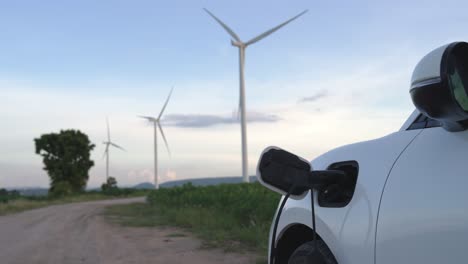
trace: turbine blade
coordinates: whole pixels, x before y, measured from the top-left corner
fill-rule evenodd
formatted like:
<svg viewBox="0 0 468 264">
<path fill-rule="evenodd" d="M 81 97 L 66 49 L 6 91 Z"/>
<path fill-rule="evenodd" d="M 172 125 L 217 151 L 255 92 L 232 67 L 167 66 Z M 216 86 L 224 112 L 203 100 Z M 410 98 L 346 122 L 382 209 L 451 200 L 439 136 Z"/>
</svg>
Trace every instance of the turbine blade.
<svg viewBox="0 0 468 264">
<path fill-rule="evenodd" d="M 151 121 L 155 121 L 156 119 L 156 118 L 149 116 L 137 116 L 144 119 L 146 119 L 151 122 Z"/>
<path fill-rule="evenodd" d="M 245 43 L 245 45 L 249 45 L 254 43 L 266 37 L 294 20 L 298 18 L 307 12 L 308 12 L 308 10 L 304 10 L 304 11 L 292 18 L 269 30 L 250 40 Z"/>
<path fill-rule="evenodd" d="M 108 117 L 106 117 L 107 129 L 107 134 L 108 142 L 110 142 L 110 130 L 109 121 Z"/>
<path fill-rule="evenodd" d="M 110 142 L 109 143 L 109 144 L 124 151 L 126 151 L 124 148 L 114 143 Z"/>
<path fill-rule="evenodd" d="M 108 151 L 108 146 L 106 143 L 106 147 L 104 152 L 101 158 L 102 159 L 107 155 Z"/>
<path fill-rule="evenodd" d="M 163 107 L 158 117 L 157 116 L 157 120 L 160 120 L 161 116 L 162 116 L 165 109 L 168 103 L 170 98 L 173 91 L 173 87 L 172 87 Z"/>
<path fill-rule="evenodd" d="M 240 38 L 236 35 L 236 33 L 225 24 L 218 18 L 208 10 L 205 8 L 202 9 L 205 11 L 214 19 L 225 29 L 227 33 L 231 35 L 231 37 L 235 39 L 237 42 L 241 42 Z"/>
<path fill-rule="evenodd" d="M 169 156 L 171 156 L 171 154 L 168 143 L 164 134 L 162 127 L 159 122 L 157 123 L 162 136 L 164 142 L 168 152 Z"/>
</svg>

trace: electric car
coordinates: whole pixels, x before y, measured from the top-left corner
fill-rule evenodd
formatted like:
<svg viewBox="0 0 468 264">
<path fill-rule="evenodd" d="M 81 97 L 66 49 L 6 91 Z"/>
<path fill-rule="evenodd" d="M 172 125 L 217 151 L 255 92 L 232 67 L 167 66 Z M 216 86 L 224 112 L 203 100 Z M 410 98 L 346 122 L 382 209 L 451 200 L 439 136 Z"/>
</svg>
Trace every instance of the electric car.
<svg viewBox="0 0 468 264">
<path fill-rule="evenodd" d="M 344 146 L 330 151 L 309 162 L 277 147 L 268 147 L 261 156 L 257 169 L 258 180 L 268 188 L 284 195 L 274 218 L 270 234 L 270 264 L 287 263 L 394 264 L 415 263 L 421 264 L 468 263 L 468 129 L 468 46 L 467 42 L 454 42 L 431 51 L 416 65 L 411 79 L 410 94 L 416 109 L 398 131 L 378 139 Z"/>
</svg>

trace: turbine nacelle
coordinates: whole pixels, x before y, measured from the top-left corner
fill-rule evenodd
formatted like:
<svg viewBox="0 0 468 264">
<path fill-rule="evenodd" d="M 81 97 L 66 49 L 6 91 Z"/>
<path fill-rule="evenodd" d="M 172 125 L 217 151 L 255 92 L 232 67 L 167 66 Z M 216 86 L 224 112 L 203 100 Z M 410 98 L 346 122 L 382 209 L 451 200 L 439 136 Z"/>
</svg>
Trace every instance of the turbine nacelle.
<svg viewBox="0 0 468 264">
<path fill-rule="evenodd" d="M 148 120 L 150 122 L 159 122 L 159 118 L 157 118 L 149 116 L 138 116 L 138 117 Z"/>
<path fill-rule="evenodd" d="M 231 40 L 231 45 L 237 47 L 241 48 L 245 48 L 247 45 L 244 43 L 240 41 Z"/>
</svg>

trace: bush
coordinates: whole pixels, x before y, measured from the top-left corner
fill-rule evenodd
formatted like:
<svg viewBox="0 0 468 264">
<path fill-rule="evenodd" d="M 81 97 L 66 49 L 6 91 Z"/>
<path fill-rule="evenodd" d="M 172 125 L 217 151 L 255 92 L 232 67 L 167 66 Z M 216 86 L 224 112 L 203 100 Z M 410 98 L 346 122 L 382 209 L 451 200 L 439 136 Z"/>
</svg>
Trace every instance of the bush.
<svg viewBox="0 0 468 264">
<path fill-rule="evenodd" d="M 118 196 L 122 196 L 124 197 L 133 195 L 141 191 L 138 190 L 129 188 L 111 188 L 104 191 L 102 192 L 106 195 L 120 197 Z"/>
<path fill-rule="evenodd" d="M 19 191 L 15 190 L 13 190 L 9 192 L 9 199 L 17 199 L 21 197 L 21 193 L 20 195 Z"/>
<path fill-rule="evenodd" d="M 110 194 L 118 192 L 117 180 L 113 177 L 109 177 L 106 182 L 101 185 L 101 189 L 103 193 L 108 194 Z"/>
<path fill-rule="evenodd" d="M 54 188 L 49 190 L 49 196 L 54 197 L 54 198 L 67 196 L 73 194 L 73 190 L 71 185 L 70 183 L 66 181 L 62 181 L 55 184 Z"/>
<path fill-rule="evenodd" d="M 7 198 L 9 198 L 8 195 L 8 191 L 5 189 L 0 189 L 0 203 L 7 203 L 9 199 Z"/>
<path fill-rule="evenodd" d="M 144 194 L 148 191 L 129 188 L 119 188 L 117 184 L 117 180 L 113 177 L 109 177 L 106 182 L 101 185 L 101 190 L 104 195 L 112 196 L 117 197 L 121 197 L 134 196 L 140 194 Z"/>
<path fill-rule="evenodd" d="M 113 177 L 109 177 L 106 182 L 101 185 L 101 190 L 104 192 L 113 189 L 117 189 L 117 180 Z"/>
<path fill-rule="evenodd" d="M 0 189 L 0 203 L 7 203 L 12 200 L 14 200 L 20 198 L 20 194 L 19 192 L 15 190 L 11 191 L 7 191 L 6 189 Z"/>
</svg>

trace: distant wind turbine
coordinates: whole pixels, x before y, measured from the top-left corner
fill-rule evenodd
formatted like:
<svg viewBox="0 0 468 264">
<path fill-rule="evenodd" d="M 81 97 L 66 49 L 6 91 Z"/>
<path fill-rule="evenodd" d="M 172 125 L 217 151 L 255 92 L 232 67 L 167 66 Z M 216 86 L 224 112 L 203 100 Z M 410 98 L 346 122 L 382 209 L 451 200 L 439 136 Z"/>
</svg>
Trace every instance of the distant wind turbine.
<svg viewBox="0 0 468 264">
<path fill-rule="evenodd" d="M 106 118 L 107 128 L 107 141 L 104 141 L 103 143 L 106 147 L 105 146 L 105 151 L 103 155 L 106 157 L 106 183 L 109 178 L 109 147 L 112 146 L 114 147 L 122 150 L 124 151 L 126 150 L 122 147 L 116 144 L 111 141 L 110 133 L 110 129 L 109 122 L 108 118 Z"/>
<path fill-rule="evenodd" d="M 154 130 L 154 183 L 155 189 L 159 189 L 158 167 L 158 159 L 157 138 L 157 133 L 158 127 L 164 142 L 169 155 L 171 155 L 169 147 L 161 125 L 160 122 L 161 118 L 168 103 L 170 99 L 173 89 L 174 88 L 172 88 L 162 108 L 158 117 L 146 116 L 138 116 L 147 120 L 153 124 Z"/>
<path fill-rule="evenodd" d="M 294 17 L 263 33 L 257 36 L 246 42 L 241 41 L 241 40 L 236 33 L 218 18 L 208 10 L 204 8 L 205 11 L 224 28 L 225 31 L 232 37 L 231 42 L 232 45 L 239 48 L 239 59 L 240 81 L 239 109 L 240 114 L 242 142 L 242 173 L 244 182 L 249 182 L 248 171 L 247 143 L 246 121 L 245 96 L 244 69 L 245 59 L 245 51 L 248 46 L 257 42 L 271 34 L 306 13 L 309 10 L 305 10 Z"/>
</svg>

